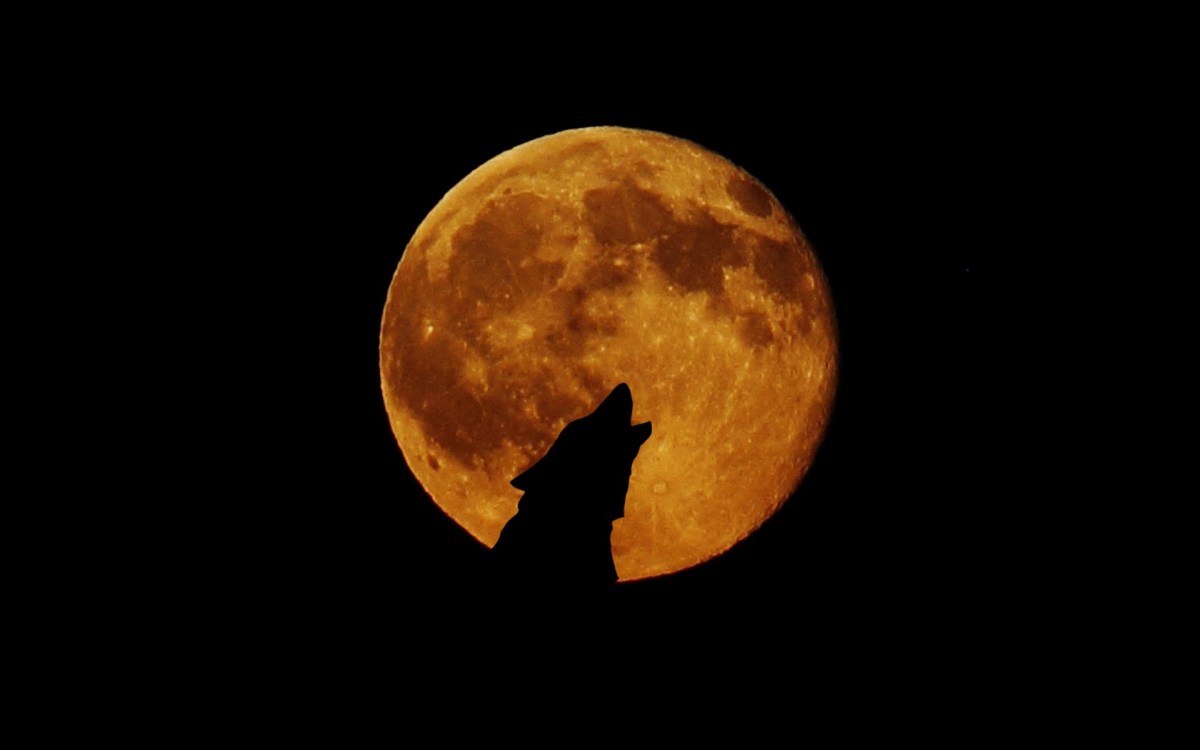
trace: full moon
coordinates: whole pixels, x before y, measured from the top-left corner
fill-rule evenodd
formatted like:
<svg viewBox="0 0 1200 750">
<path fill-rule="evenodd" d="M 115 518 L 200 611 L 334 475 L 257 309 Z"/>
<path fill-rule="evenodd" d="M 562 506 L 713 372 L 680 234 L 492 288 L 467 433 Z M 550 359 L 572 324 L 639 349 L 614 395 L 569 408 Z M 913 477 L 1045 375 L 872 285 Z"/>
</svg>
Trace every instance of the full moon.
<svg viewBox="0 0 1200 750">
<path fill-rule="evenodd" d="M 451 189 L 420 224 L 400 259 L 389 289 L 381 326 L 380 361 L 383 396 L 391 426 L 409 467 L 436 503 L 477 540 L 492 547 L 522 496 L 509 482 L 541 457 L 567 423 L 591 412 L 617 383 L 627 382 L 634 398 L 633 422 L 652 421 L 654 428 L 633 465 L 623 519 L 612 525 L 612 555 L 621 581 L 676 572 L 717 556 L 753 532 L 794 493 L 813 460 L 831 413 L 838 361 L 835 318 L 827 281 L 805 237 L 772 193 L 747 172 L 695 143 L 655 132 L 609 127 L 565 130 L 518 146 L 484 163 Z"/>
</svg>

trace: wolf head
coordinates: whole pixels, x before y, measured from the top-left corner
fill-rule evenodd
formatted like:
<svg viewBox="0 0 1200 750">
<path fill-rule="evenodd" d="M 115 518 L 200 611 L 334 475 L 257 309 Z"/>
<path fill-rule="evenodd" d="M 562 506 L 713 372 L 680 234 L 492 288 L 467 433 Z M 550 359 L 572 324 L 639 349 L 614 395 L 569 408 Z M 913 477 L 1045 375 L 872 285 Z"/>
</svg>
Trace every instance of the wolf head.
<svg viewBox="0 0 1200 750">
<path fill-rule="evenodd" d="M 652 428 L 650 421 L 631 426 L 632 398 L 628 385 L 622 383 L 615 387 L 592 413 L 568 424 L 542 459 L 510 482 L 513 486 L 528 493 L 562 493 L 574 488 L 587 487 L 587 494 L 599 499 L 595 512 L 613 520 L 624 516 L 624 501 L 633 462 L 641 446 L 650 436 Z"/>
</svg>

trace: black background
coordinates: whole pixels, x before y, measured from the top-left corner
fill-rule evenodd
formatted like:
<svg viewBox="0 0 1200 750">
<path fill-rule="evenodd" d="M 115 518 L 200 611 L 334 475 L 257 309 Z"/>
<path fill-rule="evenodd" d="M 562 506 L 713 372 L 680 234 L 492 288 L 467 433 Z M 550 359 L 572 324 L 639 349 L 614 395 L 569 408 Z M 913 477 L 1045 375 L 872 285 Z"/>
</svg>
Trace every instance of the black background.
<svg viewBox="0 0 1200 750">
<path fill-rule="evenodd" d="M 451 712 L 438 736 L 557 727 L 560 716 L 536 711 L 547 692 L 569 706 L 595 690 L 528 670 L 548 663 L 609 686 L 584 718 L 662 715 L 674 736 L 732 722 L 740 740 L 757 718 L 783 717 L 792 737 L 831 704 L 840 729 L 951 726 L 956 715 L 988 734 L 1086 703 L 1087 719 L 1069 725 L 1109 726 L 1091 696 L 1146 683 L 1142 675 L 1110 691 L 1121 659 L 1147 664 L 1162 621 L 1119 590 L 1149 591 L 1162 570 L 1135 567 L 1164 524 L 1132 527 L 1134 512 L 1156 493 L 1106 486 L 1127 459 L 1100 467 L 1079 432 L 1117 455 L 1149 433 L 1120 431 L 1109 414 L 1147 412 L 1142 396 L 1125 385 L 1149 345 L 1137 331 L 1132 290 L 1153 290 L 1177 266 L 1147 249 L 1148 217 L 1124 237 L 1113 226 L 1135 214 L 1116 187 L 1154 183 L 1118 174 L 1125 164 L 1177 165 L 1179 155 L 1161 147 L 1152 102 L 1180 100 L 1167 77 L 1132 64 L 1140 53 L 1083 17 L 848 9 L 843 23 L 788 20 L 751 5 L 705 20 L 696 8 L 656 25 L 639 9 L 588 7 L 569 18 L 504 8 L 493 19 L 454 6 L 451 19 L 357 18 L 325 11 L 106 20 L 116 31 L 78 15 L 49 24 L 15 73 L 33 100 L 13 111 L 43 137 L 13 143 L 36 167 L 19 196 L 37 206 L 35 241 L 15 257 L 47 263 L 45 274 L 13 273 L 10 287 L 43 281 L 39 304 L 63 312 L 13 315 L 14 328 L 60 355 L 51 368 L 13 364 L 50 382 L 52 395 L 28 398 L 40 423 L 22 442 L 66 459 L 34 468 L 47 524 L 16 576 L 53 571 L 30 612 L 54 642 L 32 654 L 53 690 L 77 690 L 107 722 L 158 718 L 177 733 L 257 719 L 270 731 L 309 729 L 325 717 L 340 740 L 364 717 L 385 717 L 398 734 L 427 706 Z M 486 595 L 487 551 L 443 514 L 414 481 L 390 432 L 379 386 L 378 329 L 389 282 L 410 235 L 445 192 L 486 159 L 537 136 L 586 125 L 639 126 L 691 139 L 742 166 L 772 190 L 809 238 L 831 284 L 840 333 L 839 391 L 827 438 L 798 493 L 756 533 L 720 558 L 674 576 L 619 586 L 599 610 L 523 609 Z M 670 705 L 671 695 L 701 693 L 711 705 Z M 506 701 L 515 709 L 500 719 L 471 719 Z M 1164 44 L 1150 67 L 1169 67 L 1177 45 Z M 1131 637 L 1132 620 L 1148 623 L 1155 638 Z"/>
<path fill-rule="evenodd" d="M 786 21 L 754 5 L 703 20 L 694 8 L 663 24 L 610 5 L 562 18 L 498 7 L 496 19 L 448 7 L 454 19 L 358 18 L 324 12 L 160 18 L 61 19 L 43 29 L 48 42 L 21 56 L 17 79 L 36 95 L 13 116 L 43 137 L 13 142 L 35 168 L 20 197 L 35 204 L 36 241 L 16 257 L 48 264 L 40 278 L 14 272 L 10 287 L 43 281 L 39 302 L 66 312 L 14 316 L 14 327 L 60 355 L 52 368 L 13 366 L 51 384 L 53 397 L 28 397 L 40 422 L 25 442 L 67 458 L 35 469 L 48 522 L 17 575 L 52 570 L 31 611 L 55 642 L 32 654 L 53 690 L 78 689 L 109 722 L 162 714 L 175 732 L 255 718 L 305 732 L 324 715 L 341 738 L 354 724 L 332 710 L 398 719 L 390 731 L 405 731 L 417 699 L 455 715 L 439 729 L 453 735 L 503 697 L 523 706 L 483 729 L 532 730 L 527 676 L 501 673 L 519 651 L 567 668 L 588 655 L 610 688 L 596 716 L 657 713 L 675 687 L 714 698 L 709 711 L 665 712 L 673 734 L 732 720 L 743 738 L 752 717 L 782 716 L 798 732 L 823 694 L 845 727 L 895 730 L 908 712 L 926 728 L 974 706 L 992 714 L 972 728 L 988 732 L 1059 711 L 1079 683 L 1112 684 L 1111 644 L 1158 641 L 1130 638 L 1125 622 L 1148 617 L 1111 590 L 1147 586 L 1134 564 L 1159 528 L 1128 528 L 1147 487 L 1122 495 L 1077 436 L 1081 424 L 1116 453 L 1144 435 L 1116 430 L 1108 413 L 1145 411 L 1124 382 L 1096 389 L 1097 373 L 1126 378 L 1147 346 L 1127 319 L 1137 307 L 1126 288 L 1152 289 L 1175 268 L 1172 258 L 1130 261 L 1146 250 L 1145 236 L 1111 237 L 1130 205 L 1112 198 L 1124 164 L 1178 162 L 1158 141 L 1151 101 L 1180 99 L 1156 70 L 1136 70 L 1133 51 L 1079 17 L 1003 14 L 976 17 L 848 8 L 844 22 Z M 840 385 L 827 439 L 798 493 L 754 535 L 720 558 L 670 577 L 618 586 L 611 601 L 585 615 L 544 606 L 531 614 L 485 595 L 486 551 L 438 510 L 412 478 L 389 430 L 379 387 L 378 330 L 388 285 L 410 235 L 435 203 L 468 172 L 505 149 L 562 129 L 592 124 L 650 128 L 693 140 L 742 166 L 771 189 L 809 237 L 831 285 L 840 331 Z M 533 692 L 588 695 L 545 680 Z M 725 701 L 745 694 L 751 711 L 731 713 Z M 1126 119 L 1145 121 L 1150 133 L 1124 131 Z M 1096 270 L 1129 277 L 1091 282 Z"/>
<path fill-rule="evenodd" d="M 991 638 L 998 624 L 1017 617 L 1009 604 L 1030 581 L 1028 507 L 1006 487 L 1002 422 L 1014 397 L 1003 362 L 1013 354 L 1000 332 L 1019 324 L 1005 305 L 1007 250 L 1023 231 L 1021 209 L 996 186 L 1020 180 L 1020 145 L 995 134 L 1008 115 L 985 82 L 972 89 L 930 83 L 911 72 L 876 73 L 851 85 L 818 75 L 673 86 L 618 76 L 573 88 L 551 87 L 530 68 L 507 68 L 465 79 L 426 76 L 419 60 L 380 69 L 350 57 L 273 76 L 271 66 L 254 66 L 214 98 L 220 105 L 186 110 L 184 170 L 196 175 L 187 210 L 203 280 L 191 310 L 197 332 L 214 340 L 218 354 L 192 366 L 209 376 L 197 408 L 219 431 L 205 433 L 201 465 L 186 476 L 211 499 L 188 507 L 206 542 L 190 566 L 192 580 L 220 602 L 215 617 L 260 628 L 263 647 L 316 639 L 360 654 L 404 647 L 449 654 L 450 633 L 479 635 L 522 616 L 479 598 L 487 551 L 438 509 L 412 477 L 390 431 L 379 387 L 378 330 L 390 278 L 414 229 L 448 189 L 493 155 L 534 138 L 575 126 L 616 125 L 657 130 L 695 141 L 745 168 L 771 189 L 808 236 L 831 284 L 840 334 L 841 359 L 836 408 L 818 458 L 794 497 L 756 533 L 720 558 L 674 576 L 619 585 L 606 609 L 627 637 L 662 648 L 753 639 L 766 653 L 821 642 L 825 651 L 912 656 Z"/>
</svg>

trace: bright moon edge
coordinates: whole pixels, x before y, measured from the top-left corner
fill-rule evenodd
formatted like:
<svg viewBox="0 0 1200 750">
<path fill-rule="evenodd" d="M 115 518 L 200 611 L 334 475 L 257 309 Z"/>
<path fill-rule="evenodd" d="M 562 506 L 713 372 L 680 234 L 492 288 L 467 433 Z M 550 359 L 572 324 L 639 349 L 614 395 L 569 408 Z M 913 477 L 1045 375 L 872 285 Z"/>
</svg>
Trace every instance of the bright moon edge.
<svg viewBox="0 0 1200 750">
<path fill-rule="evenodd" d="M 612 550 L 621 580 L 636 580 L 692 567 L 725 551 L 760 526 L 795 490 L 814 458 L 830 415 L 837 376 L 836 326 L 827 282 L 803 235 L 774 196 L 743 170 L 693 143 L 657 133 L 616 128 L 590 128 L 551 135 L 511 149 L 476 169 L 450 191 L 419 226 L 392 278 L 381 331 L 380 357 L 383 394 L 394 433 L 410 468 L 441 509 L 483 543 L 492 546 L 521 496 L 507 482 L 540 456 L 567 422 L 589 412 L 616 382 L 628 382 L 634 395 L 634 421 L 653 420 L 656 430 L 634 464 L 625 518 L 614 523 Z"/>
</svg>

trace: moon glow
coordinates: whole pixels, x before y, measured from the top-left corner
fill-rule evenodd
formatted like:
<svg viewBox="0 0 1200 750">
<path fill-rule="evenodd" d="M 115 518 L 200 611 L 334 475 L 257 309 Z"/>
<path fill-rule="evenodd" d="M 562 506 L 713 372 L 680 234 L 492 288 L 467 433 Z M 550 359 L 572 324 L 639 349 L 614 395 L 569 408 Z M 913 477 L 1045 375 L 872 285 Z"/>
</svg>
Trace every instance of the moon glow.
<svg viewBox="0 0 1200 750">
<path fill-rule="evenodd" d="M 449 191 L 419 226 L 396 268 L 383 314 L 380 347 L 382 390 L 391 426 L 409 467 L 436 503 L 474 537 L 491 547 L 517 508 L 521 493 L 508 482 L 540 458 L 568 422 L 591 412 L 617 382 L 629 383 L 634 399 L 633 422 L 653 421 L 654 431 L 634 463 L 623 519 L 613 523 L 612 551 L 619 578 L 630 580 L 671 573 L 716 557 L 755 530 L 792 495 L 813 460 L 832 410 L 838 358 L 834 314 L 827 282 L 804 236 L 771 192 L 729 161 L 691 142 L 649 131 L 605 127 L 565 131 L 520 145 L 484 163 Z"/>
</svg>

